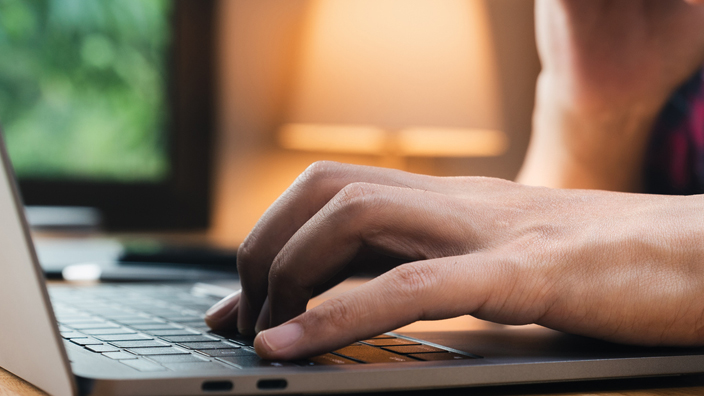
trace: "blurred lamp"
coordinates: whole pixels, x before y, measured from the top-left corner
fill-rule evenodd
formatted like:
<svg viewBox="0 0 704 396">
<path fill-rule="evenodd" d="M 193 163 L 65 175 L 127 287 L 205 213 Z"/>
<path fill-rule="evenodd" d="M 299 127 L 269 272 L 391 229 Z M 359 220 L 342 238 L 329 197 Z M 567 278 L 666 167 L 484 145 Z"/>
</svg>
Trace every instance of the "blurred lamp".
<svg viewBox="0 0 704 396">
<path fill-rule="evenodd" d="M 507 150 L 508 140 L 502 131 L 498 81 L 496 63 L 484 0 L 311 0 L 303 33 L 298 67 L 293 81 L 286 123 L 279 131 L 279 143 L 285 148 L 302 150 L 406 157 L 410 156 L 445 157 L 498 156 Z"/>
</svg>

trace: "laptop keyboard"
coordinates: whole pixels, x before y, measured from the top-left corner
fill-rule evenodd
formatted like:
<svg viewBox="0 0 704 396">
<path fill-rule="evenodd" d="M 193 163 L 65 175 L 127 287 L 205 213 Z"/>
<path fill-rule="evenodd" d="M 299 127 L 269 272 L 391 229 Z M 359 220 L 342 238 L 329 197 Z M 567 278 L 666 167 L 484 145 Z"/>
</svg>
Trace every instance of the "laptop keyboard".
<svg viewBox="0 0 704 396">
<path fill-rule="evenodd" d="M 74 344 L 140 371 L 152 371 L 237 370 L 256 367 L 313 366 L 473 359 L 479 357 L 392 334 L 386 334 L 358 342 L 333 352 L 296 362 L 266 361 L 259 358 L 252 347 L 253 340 L 236 333 L 219 333 L 211 331 L 204 322 L 205 311 L 220 298 L 197 293 L 189 286 L 119 285 L 100 285 L 93 287 L 50 287 L 50 294 L 63 342 Z"/>
</svg>

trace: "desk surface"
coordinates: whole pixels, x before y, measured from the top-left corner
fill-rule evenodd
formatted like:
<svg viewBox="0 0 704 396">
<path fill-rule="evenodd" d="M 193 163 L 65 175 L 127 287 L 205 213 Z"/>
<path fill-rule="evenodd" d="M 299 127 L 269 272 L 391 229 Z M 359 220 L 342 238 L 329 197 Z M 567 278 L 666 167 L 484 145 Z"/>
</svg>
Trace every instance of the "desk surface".
<svg viewBox="0 0 704 396">
<path fill-rule="evenodd" d="M 470 393 L 474 396 L 558 395 L 641 396 L 669 396 L 704 395 L 704 374 L 673 377 L 647 378 L 549 384 L 517 385 L 496 387 L 473 388 Z M 441 328 L 446 331 L 461 330 L 489 326 L 499 326 L 466 316 L 441 321 L 425 322 L 417 322 L 399 329 L 404 332 L 415 332 L 436 331 Z M 0 396 L 37 395 L 46 395 L 46 394 L 19 378 L 0 368 Z M 360 285 L 364 280 L 350 280 L 312 300 L 308 308 L 318 304 L 328 298 Z M 384 395 L 402 395 L 425 396 L 436 395 L 438 390 L 388 393 Z M 442 395 L 456 396 L 469 394 L 468 389 L 457 389 L 453 390 L 443 390 Z M 366 396 L 379 394 L 373 394 L 365 393 Z"/>
</svg>

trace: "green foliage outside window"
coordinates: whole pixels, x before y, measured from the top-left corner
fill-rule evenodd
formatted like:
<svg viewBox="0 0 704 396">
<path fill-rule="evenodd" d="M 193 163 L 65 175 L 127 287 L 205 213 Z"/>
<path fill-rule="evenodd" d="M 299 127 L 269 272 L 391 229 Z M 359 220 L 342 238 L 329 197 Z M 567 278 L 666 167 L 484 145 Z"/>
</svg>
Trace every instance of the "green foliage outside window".
<svg viewBox="0 0 704 396">
<path fill-rule="evenodd" d="M 12 162 L 19 177 L 32 178 L 126 181 L 159 181 L 169 173 L 165 123 L 167 116 L 166 90 L 169 37 L 170 4 L 168 0 L 0 0 L 0 116 Z"/>
</svg>

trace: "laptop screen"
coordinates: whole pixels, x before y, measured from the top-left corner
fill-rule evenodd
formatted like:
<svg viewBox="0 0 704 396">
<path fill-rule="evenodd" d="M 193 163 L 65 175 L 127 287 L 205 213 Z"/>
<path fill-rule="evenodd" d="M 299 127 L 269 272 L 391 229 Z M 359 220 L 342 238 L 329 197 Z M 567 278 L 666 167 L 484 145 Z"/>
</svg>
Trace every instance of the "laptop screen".
<svg viewBox="0 0 704 396">
<path fill-rule="evenodd" d="M 168 116 L 166 89 L 169 72 L 167 66 L 171 39 L 170 28 L 171 2 L 166 0 L 72 1 L 44 1 L 4 1 L 0 27 L 0 52 L 6 61 L 0 63 L 0 117 L 5 128 L 8 148 L 18 178 L 135 181 L 163 181 L 170 171 L 167 144 L 166 124 Z"/>
<path fill-rule="evenodd" d="M 105 227 L 112 230 L 179 229 L 206 228 L 209 220 L 209 189 L 212 133 L 214 121 L 215 0 L 104 0 L 43 0 L 31 1 L 11 0 L 3 2 L 0 18 L 0 120 L 3 124 L 8 148 L 25 204 L 47 206 L 84 206 L 97 208 L 102 213 Z"/>
</svg>

